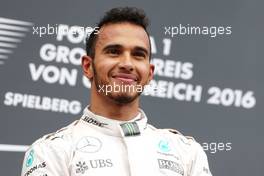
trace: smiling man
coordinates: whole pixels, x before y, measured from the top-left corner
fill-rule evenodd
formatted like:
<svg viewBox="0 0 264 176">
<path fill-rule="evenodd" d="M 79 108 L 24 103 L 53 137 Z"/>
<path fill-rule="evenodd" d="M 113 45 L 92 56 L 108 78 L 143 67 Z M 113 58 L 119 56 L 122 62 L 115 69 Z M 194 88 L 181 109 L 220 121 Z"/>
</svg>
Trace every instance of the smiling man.
<svg viewBox="0 0 264 176">
<path fill-rule="evenodd" d="M 102 23 L 104 25 L 99 24 L 100 29 L 100 33 L 94 40 L 93 38 L 94 43 L 88 42 L 87 53 L 95 53 L 87 56 L 83 56 L 82 64 L 84 73 L 91 81 L 91 101 L 90 110 L 96 114 L 116 120 L 131 120 L 138 114 L 139 102 L 139 96 L 141 92 L 137 90 L 144 90 L 143 87 L 149 83 L 153 76 L 154 66 L 150 62 L 150 47 L 149 38 L 147 33 L 142 26 L 138 25 L 134 22 L 108 22 L 106 17 Z M 131 16 L 132 20 L 136 20 Z M 142 20 L 142 25 L 145 23 Z"/>
<path fill-rule="evenodd" d="M 45 176 L 75 176 L 79 175 L 96 176 L 110 175 L 121 176 L 141 176 L 145 175 L 158 176 L 166 175 L 173 176 L 211 176 L 206 155 L 201 147 L 193 138 L 189 138 L 184 136 L 175 130 L 161 129 L 157 129 L 146 122 L 147 118 L 144 112 L 139 107 L 139 97 L 146 85 L 150 82 L 153 77 L 154 67 L 150 62 L 151 54 L 151 49 L 149 37 L 147 30 L 148 21 L 143 11 L 138 9 L 125 7 L 126 8 L 115 8 L 107 12 L 98 25 L 99 29 L 99 34 L 92 33 L 87 42 L 87 55 L 82 57 L 82 66 L 84 74 L 91 82 L 91 94 L 90 105 L 85 108 L 82 117 L 68 126 L 53 133 L 45 136 L 33 143 L 29 150 L 26 152 L 21 176 Z"/>
</svg>

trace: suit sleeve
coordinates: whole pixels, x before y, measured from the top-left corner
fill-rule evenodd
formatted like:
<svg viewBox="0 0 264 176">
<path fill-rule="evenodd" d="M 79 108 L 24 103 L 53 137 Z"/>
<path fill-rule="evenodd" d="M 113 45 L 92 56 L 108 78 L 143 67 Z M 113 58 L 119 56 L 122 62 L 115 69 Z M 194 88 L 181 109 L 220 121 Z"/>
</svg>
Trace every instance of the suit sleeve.
<svg viewBox="0 0 264 176">
<path fill-rule="evenodd" d="M 201 146 L 201 145 L 196 142 L 195 143 L 196 147 L 196 152 L 194 157 L 192 161 L 192 164 L 189 176 L 212 176 L 212 175 L 209 168 L 208 160 L 206 154 Z"/>
<path fill-rule="evenodd" d="M 61 149 L 62 147 L 52 144 L 52 145 L 46 142 L 47 141 L 43 141 L 32 145 L 27 151 L 24 158 L 21 175 L 22 176 L 69 176 L 67 162 L 68 159 L 66 153 Z"/>
</svg>

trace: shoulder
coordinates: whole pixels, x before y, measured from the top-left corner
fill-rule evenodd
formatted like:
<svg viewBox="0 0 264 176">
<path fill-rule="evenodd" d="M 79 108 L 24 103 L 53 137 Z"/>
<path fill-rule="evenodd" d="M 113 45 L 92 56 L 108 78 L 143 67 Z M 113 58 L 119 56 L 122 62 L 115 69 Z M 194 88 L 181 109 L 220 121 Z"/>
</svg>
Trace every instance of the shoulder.
<svg viewBox="0 0 264 176">
<path fill-rule="evenodd" d="M 59 172 L 64 172 L 67 168 L 67 163 L 69 163 L 71 158 L 72 144 L 72 135 L 76 121 L 69 125 L 56 131 L 56 132 L 45 135 L 34 142 L 28 149 L 25 153 L 24 158 L 22 169 L 22 175 L 28 175 L 33 172 L 37 175 L 41 175 L 37 173 L 48 173 L 59 170 Z M 53 173 L 54 174 L 46 174 L 49 175 L 58 175 Z"/>
<path fill-rule="evenodd" d="M 180 146 L 185 149 L 189 151 L 190 150 L 194 151 L 198 151 L 202 149 L 201 145 L 196 141 L 194 137 L 186 135 L 185 135 L 179 131 L 178 130 L 169 128 L 161 129 L 156 128 L 151 125 L 149 125 L 149 128 L 157 132 L 158 134 L 163 136 L 171 140 L 175 144 L 178 146 Z"/>
<path fill-rule="evenodd" d="M 181 146 L 185 147 L 187 149 L 196 156 L 196 155 L 205 154 L 203 148 L 199 142 L 197 142 L 195 138 L 191 136 L 187 136 L 182 134 L 182 133 L 177 130 L 173 129 L 164 129 L 162 130 L 167 131 L 168 134 L 172 136 L 172 138 L 178 142 L 179 143 L 181 143 Z"/>
<path fill-rule="evenodd" d="M 182 133 L 179 131 L 175 129 L 167 128 L 169 129 L 160 129 L 162 130 L 169 135 L 173 136 L 173 138 L 177 138 L 181 140 L 183 142 L 189 145 L 191 145 L 195 143 L 197 143 L 194 137 L 190 136 L 187 136 Z"/>
<path fill-rule="evenodd" d="M 149 129 L 154 132 L 158 133 L 159 135 L 166 136 L 175 140 L 180 140 L 185 143 L 187 144 L 191 144 L 195 142 L 196 142 L 194 138 L 195 137 L 190 136 L 186 136 L 184 135 L 179 131 L 175 129 L 167 128 L 162 129 L 154 127 L 153 125 L 148 124 L 148 129 Z"/>
<path fill-rule="evenodd" d="M 53 153 L 58 152 L 60 153 L 70 149 L 71 144 L 74 130 L 74 126 L 78 123 L 78 119 L 67 126 L 60 129 L 52 133 L 47 134 L 38 139 L 31 145 L 27 151 L 36 150 L 37 152 L 46 151 L 55 152 Z"/>
<path fill-rule="evenodd" d="M 183 135 L 182 133 L 177 130 L 173 129 L 161 129 L 161 131 L 167 135 L 172 140 L 175 145 L 181 148 L 180 150 L 185 153 L 191 156 L 191 158 L 195 158 L 198 156 L 202 155 L 206 155 L 204 151 L 202 146 L 201 146 L 199 142 L 196 141 L 194 137 L 190 136 Z"/>
</svg>

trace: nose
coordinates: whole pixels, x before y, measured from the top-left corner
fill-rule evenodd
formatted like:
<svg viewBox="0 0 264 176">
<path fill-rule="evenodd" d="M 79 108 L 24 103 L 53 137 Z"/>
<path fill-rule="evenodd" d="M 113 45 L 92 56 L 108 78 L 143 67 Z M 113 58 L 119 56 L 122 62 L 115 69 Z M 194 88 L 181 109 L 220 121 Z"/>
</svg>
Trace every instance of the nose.
<svg viewBox="0 0 264 176">
<path fill-rule="evenodd" d="M 125 53 L 124 53 L 122 57 L 120 57 L 120 61 L 118 66 L 119 66 L 120 69 L 125 70 L 130 72 L 134 70 L 134 66 L 132 60 L 132 58 L 129 52 Z"/>
</svg>

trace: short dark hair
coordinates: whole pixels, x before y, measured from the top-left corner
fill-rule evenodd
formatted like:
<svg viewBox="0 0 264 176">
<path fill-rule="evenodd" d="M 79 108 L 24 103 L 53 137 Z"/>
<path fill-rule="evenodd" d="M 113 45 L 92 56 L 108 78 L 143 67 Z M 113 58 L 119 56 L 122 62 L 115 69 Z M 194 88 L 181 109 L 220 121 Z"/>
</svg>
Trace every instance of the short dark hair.
<svg viewBox="0 0 264 176">
<path fill-rule="evenodd" d="M 90 35 L 89 38 L 87 35 L 86 42 L 86 52 L 89 57 L 94 58 L 95 54 L 95 47 L 98 36 L 97 35 L 101 27 L 107 24 L 113 24 L 127 22 L 140 26 L 145 30 L 149 38 L 149 34 L 147 28 L 149 24 L 149 20 L 146 15 L 144 11 L 135 7 L 117 7 L 119 8 L 114 8 L 106 12 L 102 19 L 99 22 L 97 26 L 97 31 L 94 30 Z M 150 58 L 151 56 L 151 51 L 150 52 Z M 150 39 L 149 39 L 149 43 L 150 43 Z M 151 46 L 150 49 L 151 50 Z"/>
</svg>

